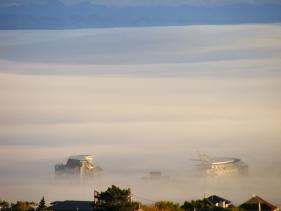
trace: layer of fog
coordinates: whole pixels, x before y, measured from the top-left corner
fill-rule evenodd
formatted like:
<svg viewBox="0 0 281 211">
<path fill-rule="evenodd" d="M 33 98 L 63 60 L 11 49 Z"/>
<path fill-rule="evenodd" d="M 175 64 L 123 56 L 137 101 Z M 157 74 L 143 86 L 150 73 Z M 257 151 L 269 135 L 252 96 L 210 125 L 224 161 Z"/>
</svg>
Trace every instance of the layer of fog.
<svg viewBox="0 0 281 211">
<path fill-rule="evenodd" d="M 280 25 L 230 25 L 226 26 L 207 26 L 173 27 L 125 28 L 103 29 L 65 30 L 38 30 L 34 31 L 30 30 L 23 30 L 1 31 L 0 36 L 0 56 L 1 60 L 5 60 L 28 63 L 35 63 L 86 64 L 146 64 L 200 62 L 234 60 L 250 60 L 279 59 L 281 54 L 280 49 L 280 34 L 281 29 Z M 94 74 L 100 71 L 93 69 Z M 55 71 L 48 69 L 48 73 Z M 25 72 L 18 69 L 17 72 Z M 120 70 L 116 73 L 124 72 Z M 151 71 L 142 70 L 146 72 Z"/>
<path fill-rule="evenodd" d="M 64 31 L 0 31 L 1 60 L 0 77 L 0 180 L 1 190 L 0 197 L 9 200 L 38 200 L 44 195 L 47 200 L 77 199 L 90 200 L 93 196 L 93 189 L 104 190 L 108 185 L 115 184 L 124 187 L 131 187 L 136 199 L 147 203 L 161 199 L 181 201 L 186 199 L 201 198 L 204 193 L 221 195 L 239 204 L 255 193 L 275 203 L 280 205 L 281 148 L 280 144 L 281 132 L 281 118 L 280 36 L 281 26 L 268 25 L 244 25 L 240 26 L 208 26 L 126 29 L 108 29 Z M 249 176 L 240 178 L 198 178 L 196 164 L 192 159 L 197 157 L 196 150 L 216 156 L 231 156 L 240 158 L 249 165 Z M 91 181 L 63 181 L 54 179 L 54 165 L 59 162 L 66 162 L 67 156 L 84 153 L 96 155 L 94 161 L 104 169 L 103 174 Z M 154 169 L 160 171 L 169 178 L 163 181 L 149 181 L 140 179 Z"/>
</svg>

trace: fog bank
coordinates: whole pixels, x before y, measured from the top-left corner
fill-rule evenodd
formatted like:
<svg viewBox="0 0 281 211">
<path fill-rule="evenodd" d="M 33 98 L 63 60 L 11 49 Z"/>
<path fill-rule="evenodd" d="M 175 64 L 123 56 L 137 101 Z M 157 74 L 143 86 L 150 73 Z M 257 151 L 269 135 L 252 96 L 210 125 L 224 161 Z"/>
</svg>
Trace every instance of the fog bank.
<svg viewBox="0 0 281 211">
<path fill-rule="evenodd" d="M 0 197 L 7 200 L 39 200 L 44 195 L 47 201 L 70 199 L 90 200 L 93 196 L 93 189 L 102 190 L 114 183 L 123 187 L 131 187 L 136 199 L 148 203 L 162 199 L 180 201 L 204 197 L 204 193 L 221 195 L 237 204 L 244 202 L 254 193 L 280 206 L 281 146 L 281 116 L 280 35 L 280 25 L 243 25 L 237 26 L 166 27 L 161 28 L 77 30 L 59 31 L 1 31 L 0 76 L 0 181 L 1 190 Z M 206 178 L 198 177 L 198 167 L 192 159 L 197 157 L 196 150 L 215 156 L 228 156 L 240 158 L 249 165 L 249 177 Z M 54 165 L 59 162 L 65 162 L 70 155 L 85 154 L 95 154 L 95 162 L 104 168 L 103 174 L 90 181 L 63 181 L 54 179 Z M 158 181 L 148 181 L 141 178 L 154 170 L 161 171 L 169 179 Z"/>
</svg>

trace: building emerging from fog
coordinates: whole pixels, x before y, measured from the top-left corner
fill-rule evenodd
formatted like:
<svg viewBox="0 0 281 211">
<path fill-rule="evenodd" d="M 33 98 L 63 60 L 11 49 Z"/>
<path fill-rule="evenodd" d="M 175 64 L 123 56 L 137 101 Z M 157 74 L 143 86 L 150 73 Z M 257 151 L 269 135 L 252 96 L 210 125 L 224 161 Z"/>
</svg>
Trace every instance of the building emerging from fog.
<svg viewBox="0 0 281 211">
<path fill-rule="evenodd" d="M 56 164 L 55 167 L 55 174 L 58 175 L 76 175 L 81 177 L 86 176 L 92 176 L 97 173 L 103 170 L 98 166 L 95 166 L 94 162 L 93 164 L 93 156 L 89 155 L 75 155 L 77 156 L 73 156 L 69 157 L 66 164 Z"/>
<path fill-rule="evenodd" d="M 248 173 L 248 165 L 238 158 L 228 157 L 211 157 L 205 154 L 199 154 L 199 161 L 201 162 L 200 166 L 204 173 L 205 173 L 209 176 L 232 175 L 247 175 Z"/>
</svg>

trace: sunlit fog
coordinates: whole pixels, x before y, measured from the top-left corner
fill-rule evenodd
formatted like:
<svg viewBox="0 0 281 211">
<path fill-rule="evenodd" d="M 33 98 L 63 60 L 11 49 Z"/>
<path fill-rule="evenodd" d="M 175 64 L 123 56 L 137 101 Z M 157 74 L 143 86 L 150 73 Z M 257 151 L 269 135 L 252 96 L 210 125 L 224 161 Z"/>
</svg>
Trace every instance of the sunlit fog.
<svg viewBox="0 0 281 211">
<path fill-rule="evenodd" d="M 134 195 L 134 199 L 149 203 L 159 200 L 172 200 L 180 202 L 203 197 L 204 193 L 221 195 L 231 200 L 238 205 L 254 194 L 260 194 L 277 205 L 281 204 L 281 73 L 281 25 L 233 25 L 216 26 L 207 26 L 120 28 L 71 30 L 30 30 L 0 31 L 0 174 L 1 198 L 9 200 L 31 200 L 38 201 L 44 195 L 47 202 L 70 199 L 93 200 L 93 190 L 103 191 L 112 184 L 125 188 L 130 187 Z M 239 158 L 249 166 L 248 176 L 206 177 L 199 175 L 198 152 L 204 153 L 210 156 Z M 94 156 L 94 163 L 102 167 L 102 173 L 89 180 L 55 178 L 54 167 L 56 163 L 65 163 L 70 155 L 89 154 Z M 147 180 L 143 178 L 152 171 L 160 171 L 166 177 L 159 180 Z"/>
</svg>

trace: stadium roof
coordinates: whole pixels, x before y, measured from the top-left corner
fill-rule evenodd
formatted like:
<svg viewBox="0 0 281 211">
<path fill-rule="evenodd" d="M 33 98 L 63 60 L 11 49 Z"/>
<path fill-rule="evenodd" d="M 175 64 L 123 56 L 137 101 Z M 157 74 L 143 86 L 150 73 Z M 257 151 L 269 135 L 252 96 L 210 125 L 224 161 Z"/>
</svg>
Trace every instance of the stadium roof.
<svg viewBox="0 0 281 211">
<path fill-rule="evenodd" d="M 213 165 L 217 165 L 226 164 L 235 163 L 240 161 L 241 160 L 237 158 L 227 157 L 220 157 L 218 158 L 214 158 L 209 162 Z"/>
<path fill-rule="evenodd" d="M 91 158 L 94 156 L 90 155 L 77 155 L 69 157 L 69 159 L 78 160 L 83 161 L 88 159 L 86 158 Z"/>
</svg>

